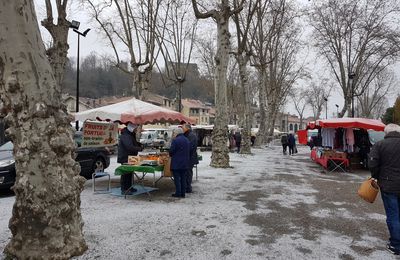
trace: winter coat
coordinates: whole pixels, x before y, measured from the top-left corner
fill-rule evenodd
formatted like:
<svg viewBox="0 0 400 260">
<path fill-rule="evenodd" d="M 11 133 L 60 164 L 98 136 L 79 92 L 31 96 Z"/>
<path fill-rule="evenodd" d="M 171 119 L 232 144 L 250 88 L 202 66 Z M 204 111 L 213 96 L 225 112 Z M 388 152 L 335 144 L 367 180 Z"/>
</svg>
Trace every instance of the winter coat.
<svg viewBox="0 0 400 260">
<path fill-rule="evenodd" d="M 288 145 L 288 139 L 287 135 L 282 135 L 281 138 L 281 144 L 284 145 Z"/>
<path fill-rule="evenodd" d="M 142 146 L 141 145 L 136 139 L 136 135 L 133 131 L 133 133 L 129 132 L 127 128 L 124 128 L 121 133 L 119 140 L 118 149 L 118 155 L 117 162 L 120 163 L 127 163 L 128 161 L 128 156 L 134 156 L 138 154 L 138 152 L 142 150 Z"/>
<path fill-rule="evenodd" d="M 198 140 L 196 134 L 194 134 L 192 130 L 188 130 L 188 131 L 184 133 L 185 137 L 189 140 L 190 144 L 190 151 L 189 158 L 190 168 L 193 168 L 193 166 L 199 163 L 198 158 L 197 150 L 197 146 Z"/>
<path fill-rule="evenodd" d="M 183 133 L 182 134 L 178 134 L 172 141 L 169 153 L 171 157 L 171 170 L 186 170 L 190 168 L 190 144 L 189 140 L 185 137 Z"/>
<path fill-rule="evenodd" d="M 240 145 L 241 141 L 242 138 L 240 133 L 235 133 L 234 137 L 235 139 L 236 144 L 237 146 Z"/>
<path fill-rule="evenodd" d="M 289 146 L 295 146 L 295 138 L 293 134 L 289 134 L 288 141 Z"/>
<path fill-rule="evenodd" d="M 384 192 L 400 194 L 400 133 L 396 132 L 390 132 L 385 136 L 384 140 L 377 142 L 372 148 L 369 157 L 368 165 L 371 172 L 372 177 L 377 179 L 381 190 Z"/>
</svg>

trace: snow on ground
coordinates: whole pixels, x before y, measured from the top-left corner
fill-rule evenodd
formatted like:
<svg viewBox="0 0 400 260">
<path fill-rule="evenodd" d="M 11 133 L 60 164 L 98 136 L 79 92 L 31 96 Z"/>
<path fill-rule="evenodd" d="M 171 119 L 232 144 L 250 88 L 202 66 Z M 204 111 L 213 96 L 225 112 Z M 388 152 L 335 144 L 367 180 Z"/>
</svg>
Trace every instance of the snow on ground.
<svg viewBox="0 0 400 260">
<path fill-rule="evenodd" d="M 368 176 L 368 172 L 359 171 L 352 173 L 327 173 L 309 159 L 309 150 L 301 147 L 295 156 L 283 156 L 279 147 L 268 147 L 263 149 L 253 149 L 253 155 L 230 154 L 232 168 L 224 169 L 216 169 L 209 167 L 211 152 L 202 152 L 203 158 L 198 168 L 199 176 L 193 185 L 194 192 L 183 199 L 171 198 L 174 188 L 171 179 L 164 178 L 157 184 L 158 190 L 151 193 L 151 202 L 146 194 L 125 199 L 107 194 L 92 194 L 92 181 L 87 181 L 81 197 L 82 203 L 82 215 L 85 222 L 84 233 L 89 249 L 85 254 L 73 259 L 363 259 L 396 259 L 385 250 L 386 240 L 388 236 L 382 204 L 379 198 L 375 204 L 369 204 L 360 200 L 356 193 L 359 184 Z M 14 197 L 2 195 L 0 199 L 0 249 L 4 248 L 11 235 L 8 226 Z M 112 176 L 112 187 L 119 187 L 119 176 Z M 112 172 L 117 166 L 115 156 L 108 171 Z M 153 177 L 148 175 L 146 180 L 149 186 Z M 103 177 L 97 181 L 100 185 L 106 183 Z"/>
</svg>

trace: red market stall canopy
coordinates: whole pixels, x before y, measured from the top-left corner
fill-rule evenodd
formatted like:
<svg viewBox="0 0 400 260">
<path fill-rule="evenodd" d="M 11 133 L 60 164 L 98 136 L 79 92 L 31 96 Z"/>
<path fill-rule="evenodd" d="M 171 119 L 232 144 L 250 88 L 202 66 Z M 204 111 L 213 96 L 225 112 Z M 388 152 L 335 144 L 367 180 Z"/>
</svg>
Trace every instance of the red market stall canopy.
<svg viewBox="0 0 400 260">
<path fill-rule="evenodd" d="M 300 130 L 297 132 L 298 136 L 298 140 L 300 144 L 307 144 L 308 137 L 307 134 L 307 130 L 313 129 L 326 128 L 354 128 L 379 131 L 384 131 L 385 125 L 381 121 L 372 119 L 362 118 L 332 118 L 334 119 L 329 119 L 313 121 L 308 123 L 306 130 Z"/>
<path fill-rule="evenodd" d="M 75 114 L 75 120 L 77 121 L 96 120 L 126 123 L 130 122 L 136 124 L 151 124 L 160 122 L 179 123 L 182 121 L 189 123 L 195 123 L 193 120 L 176 111 L 175 111 L 148 103 L 134 98 L 132 99 L 114 104 L 96 108 L 76 113 Z"/>
<path fill-rule="evenodd" d="M 334 118 L 332 119 L 318 120 L 314 122 L 310 122 L 307 126 L 307 129 L 330 128 L 356 128 L 370 130 L 380 131 L 384 131 L 385 125 L 381 121 L 372 119 L 362 118 Z"/>
</svg>

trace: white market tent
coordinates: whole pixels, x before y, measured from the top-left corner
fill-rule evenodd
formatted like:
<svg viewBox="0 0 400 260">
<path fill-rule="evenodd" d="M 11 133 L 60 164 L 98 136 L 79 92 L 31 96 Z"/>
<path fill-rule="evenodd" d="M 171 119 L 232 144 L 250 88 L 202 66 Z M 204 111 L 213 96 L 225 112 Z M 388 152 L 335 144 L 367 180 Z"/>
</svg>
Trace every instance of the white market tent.
<svg viewBox="0 0 400 260">
<path fill-rule="evenodd" d="M 176 111 L 154 105 L 150 103 L 139 100 L 133 97 L 132 99 L 114 104 L 96 108 L 80 112 L 74 114 L 76 121 L 94 120 L 109 121 L 122 123 L 126 123 L 130 122 L 136 124 L 151 124 L 161 122 L 179 123 L 182 121 L 190 123 L 193 123 L 193 120 Z"/>
</svg>

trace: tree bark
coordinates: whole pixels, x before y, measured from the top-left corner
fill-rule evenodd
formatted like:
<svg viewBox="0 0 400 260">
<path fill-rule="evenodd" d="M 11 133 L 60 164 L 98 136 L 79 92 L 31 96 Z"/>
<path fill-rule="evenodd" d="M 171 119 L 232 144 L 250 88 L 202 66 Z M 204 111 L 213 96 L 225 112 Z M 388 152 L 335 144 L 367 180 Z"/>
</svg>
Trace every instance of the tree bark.
<svg viewBox="0 0 400 260">
<path fill-rule="evenodd" d="M 215 89 L 216 111 L 215 122 L 212 137 L 212 151 L 211 162 L 210 164 L 212 167 L 225 168 L 229 167 L 229 150 L 227 146 L 228 136 L 228 129 L 227 125 L 228 121 L 228 110 L 227 87 L 227 81 L 226 77 L 227 73 L 227 68 L 229 60 L 230 42 L 229 23 L 230 11 L 228 5 L 222 5 L 222 9 L 217 17 L 217 52 L 215 57 L 216 65 L 215 77 L 214 81 Z"/>
<path fill-rule="evenodd" d="M 48 9 L 47 18 L 42 21 L 41 23 L 48 31 L 52 37 L 53 41 L 52 46 L 48 49 L 46 51 L 49 61 L 53 69 L 56 81 L 59 86 L 62 86 L 64 77 L 65 69 L 67 62 L 67 56 L 69 47 L 68 42 L 68 35 L 70 27 L 70 22 L 66 18 L 66 12 L 67 0 L 64 0 L 62 3 L 58 1 L 56 3 L 58 12 L 57 13 L 58 17 L 56 26 L 53 22 L 52 6 L 50 1 L 46 1 L 47 9 Z"/>
<path fill-rule="evenodd" d="M 82 254 L 87 248 L 82 232 L 83 224 L 80 209 L 80 196 L 84 183 L 84 178 L 79 176 L 80 166 L 74 161 L 75 146 L 72 138 L 73 134 L 70 124 L 70 119 L 61 103 L 60 87 L 56 82 L 53 71 L 47 58 L 39 30 L 34 7 L 32 0 L 4 0 L 0 9 L 0 86 L 1 98 L 4 104 L 3 112 L 7 113 L 6 120 L 10 127 L 6 130 L 14 143 L 14 155 L 16 167 L 16 181 L 13 187 L 16 196 L 12 216 L 9 223 L 12 237 L 4 250 L 6 255 L 19 259 L 68 259 L 73 256 Z"/>
<path fill-rule="evenodd" d="M 242 54 L 236 56 L 238 63 L 239 70 L 239 74 L 241 82 L 242 97 L 241 100 L 243 100 L 243 108 L 240 115 L 241 116 L 240 120 L 242 128 L 242 137 L 241 148 L 240 150 L 242 154 L 251 154 L 251 109 L 249 93 L 249 84 L 247 68 L 248 58 Z"/>
<path fill-rule="evenodd" d="M 259 99 L 260 119 L 260 123 L 259 130 L 256 137 L 255 144 L 257 146 L 259 146 L 265 143 L 266 139 L 266 127 L 267 121 L 266 123 L 267 118 L 266 109 L 266 92 L 265 83 L 266 81 L 265 68 L 259 67 L 261 68 L 257 68 L 259 73 Z"/>
</svg>

